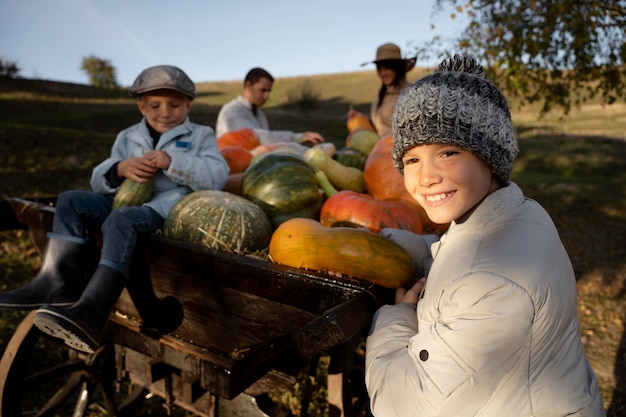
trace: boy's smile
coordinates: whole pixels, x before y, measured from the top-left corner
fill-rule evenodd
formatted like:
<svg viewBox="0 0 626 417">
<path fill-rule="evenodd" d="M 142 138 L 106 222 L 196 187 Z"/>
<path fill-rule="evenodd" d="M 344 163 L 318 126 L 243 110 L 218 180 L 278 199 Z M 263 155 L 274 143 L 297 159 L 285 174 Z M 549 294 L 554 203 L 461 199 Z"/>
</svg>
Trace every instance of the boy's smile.
<svg viewBox="0 0 626 417">
<path fill-rule="evenodd" d="M 431 195 L 425 195 L 424 197 L 428 203 L 435 204 L 436 204 L 451 195 L 453 194 L 451 193 L 439 193 L 441 194 Z"/>
<path fill-rule="evenodd" d="M 149 125 L 161 134 L 183 123 L 188 115 L 192 101 L 185 95 L 176 91 L 163 89 L 143 94 L 138 102 L 138 106 L 141 113 L 146 119 Z"/>
</svg>

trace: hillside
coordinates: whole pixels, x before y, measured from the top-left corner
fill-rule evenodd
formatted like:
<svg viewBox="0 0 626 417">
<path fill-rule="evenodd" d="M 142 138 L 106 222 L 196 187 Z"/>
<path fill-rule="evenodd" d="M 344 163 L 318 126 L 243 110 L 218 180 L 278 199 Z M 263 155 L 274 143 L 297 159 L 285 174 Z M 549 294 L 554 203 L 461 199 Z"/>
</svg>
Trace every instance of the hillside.
<svg viewBox="0 0 626 417">
<path fill-rule="evenodd" d="M 335 118 L 342 119 L 350 106 L 365 112 L 369 110 L 369 104 L 377 92 L 379 82 L 375 71 L 360 71 L 351 73 L 326 74 L 307 77 L 294 77 L 278 79 L 275 83 L 273 93 L 264 108 L 270 113 L 275 110 L 277 121 L 281 121 L 278 110 L 298 107 L 289 102 L 301 95 L 303 91 L 313 94 L 318 102 L 317 110 L 322 109 L 324 114 L 334 113 Z M 516 125 L 529 129 L 558 134 L 600 136 L 626 140 L 626 103 L 622 101 L 611 105 L 602 105 L 592 99 L 588 104 L 573 109 L 570 114 L 564 116 L 558 108 L 541 118 L 538 113 L 539 105 L 521 107 L 510 101 L 512 117 Z M 125 90 L 109 90 L 95 88 L 87 85 L 28 79 L 10 79 L 0 76 L 0 98 L 15 97 L 19 95 L 42 95 L 86 100 L 101 99 L 124 99 L 131 100 Z M 197 82 L 198 97 L 195 103 L 208 106 L 208 123 L 213 126 L 220 106 L 241 93 L 242 81 L 233 80 L 216 82 Z M 418 67 L 408 74 L 409 81 L 414 81 L 432 71 L 432 69 Z M 313 109 L 309 109 L 311 120 L 320 114 Z"/>
<path fill-rule="evenodd" d="M 613 417 L 626 416 L 626 107 L 624 103 L 603 107 L 594 102 L 572 111 L 566 118 L 557 111 L 539 119 L 536 108 L 512 108 L 512 116 L 518 132 L 520 153 L 514 165 L 513 180 L 521 186 L 527 196 L 539 201 L 552 216 L 570 256 L 578 279 L 580 326 L 586 352 L 598 377 L 606 408 Z M 50 196 L 72 188 L 88 188 L 91 169 L 107 155 L 118 131 L 138 121 L 140 117 L 133 99 L 124 90 L 104 90 L 82 85 L 23 79 L 13 80 L 0 77 L 0 196 Z M 379 86 L 374 71 L 359 72 L 278 79 L 266 110 L 270 125 L 282 129 L 319 131 L 338 146 L 343 146 L 347 134 L 345 117 L 350 106 L 366 112 Z M 15 244 L 15 236 L 0 231 L 0 288 L 29 279 L 37 265 L 37 256 L 23 240 Z M 198 84 L 199 95 L 193 106 L 191 117 L 196 122 L 214 125 L 220 106 L 241 91 L 241 81 L 203 82 Z M 14 323 L 0 317 L 0 347 L 5 343 Z M 410 73 L 414 79 L 427 70 L 417 69 Z"/>
</svg>

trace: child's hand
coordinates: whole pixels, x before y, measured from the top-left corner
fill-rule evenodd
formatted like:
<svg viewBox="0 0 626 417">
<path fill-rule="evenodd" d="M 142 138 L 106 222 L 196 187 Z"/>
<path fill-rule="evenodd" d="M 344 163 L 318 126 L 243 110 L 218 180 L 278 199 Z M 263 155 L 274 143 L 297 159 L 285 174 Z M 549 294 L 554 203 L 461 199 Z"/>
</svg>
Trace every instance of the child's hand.
<svg viewBox="0 0 626 417">
<path fill-rule="evenodd" d="M 117 173 L 119 177 L 129 178 L 139 183 L 143 183 L 147 181 L 147 179 L 153 176 L 156 172 L 158 168 L 157 168 L 156 164 L 144 157 L 133 157 L 120 162 L 117 167 Z"/>
<path fill-rule="evenodd" d="M 396 304 L 403 303 L 417 304 L 418 300 L 419 302 L 420 295 L 426 282 L 426 278 L 422 278 L 416 282 L 410 289 L 400 288 L 396 289 L 396 296 L 395 298 Z"/>
<path fill-rule="evenodd" d="M 145 158 L 149 161 L 155 164 L 158 169 L 168 169 L 171 163 L 171 157 L 165 152 L 161 150 L 154 150 L 145 154 Z"/>
</svg>

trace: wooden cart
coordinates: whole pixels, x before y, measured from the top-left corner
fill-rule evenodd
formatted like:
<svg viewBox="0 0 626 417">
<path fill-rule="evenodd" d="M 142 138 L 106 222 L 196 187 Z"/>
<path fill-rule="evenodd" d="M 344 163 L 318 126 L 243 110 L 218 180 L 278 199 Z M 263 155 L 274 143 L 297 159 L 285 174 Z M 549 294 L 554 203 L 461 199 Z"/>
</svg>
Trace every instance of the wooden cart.
<svg viewBox="0 0 626 417">
<path fill-rule="evenodd" d="M 140 317 L 127 291 L 123 292 L 107 324 L 103 346 L 91 356 L 64 347 L 37 330 L 32 323 L 34 311 L 26 315 L 6 347 L 0 365 L 0 414 L 4 417 L 63 415 L 63 407 L 70 407 L 73 416 L 85 415 L 87 407 L 98 398 L 106 407 L 110 415 L 131 415 L 147 393 L 161 397 L 168 411 L 177 406 L 200 416 L 217 416 L 220 399 L 231 400 L 243 392 L 253 396 L 272 391 L 291 388 L 302 369 L 316 368 L 316 360 L 322 355 L 330 359 L 328 378 L 328 400 L 331 416 L 364 415 L 367 405 L 361 374 L 351 381 L 355 343 L 361 339 L 374 312 L 390 293 L 368 282 L 346 278 L 334 278 L 326 274 L 281 266 L 262 259 L 190 245 L 160 236 L 149 236 L 139 246 L 156 295 L 174 295 L 182 304 L 185 319 L 173 333 L 161 336 L 147 333 L 142 330 Z M 24 228 L 41 251 L 54 214 L 54 199 L 31 200 L 12 198 L 0 203 L 0 230 Z M 305 393 L 301 415 L 307 415 L 308 398 Z"/>
</svg>

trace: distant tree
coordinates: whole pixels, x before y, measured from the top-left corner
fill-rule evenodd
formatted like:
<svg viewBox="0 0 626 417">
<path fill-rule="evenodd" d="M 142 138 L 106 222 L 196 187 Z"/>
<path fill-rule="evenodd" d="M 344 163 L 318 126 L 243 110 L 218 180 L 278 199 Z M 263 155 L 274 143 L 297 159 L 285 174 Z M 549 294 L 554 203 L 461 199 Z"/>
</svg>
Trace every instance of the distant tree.
<svg viewBox="0 0 626 417">
<path fill-rule="evenodd" d="M 521 104 L 543 101 L 542 113 L 549 111 L 553 106 L 561 107 L 567 115 L 572 105 L 580 104 L 599 95 L 602 103 L 612 103 L 620 99 L 626 99 L 626 0 L 436 0 L 435 12 L 441 12 L 445 5 L 451 5 L 454 12 L 451 17 L 465 16 L 470 22 L 457 41 L 459 50 L 481 59 L 489 76 L 512 97 L 518 99 Z"/>
<path fill-rule="evenodd" d="M 118 86 L 116 79 L 116 70 L 109 60 L 99 58 L 93 55 L 83 58 L 81 69 L 87 73 L 90 85 L 103 88 L 117 88 Z"/>
<path fill-rule="evenodd" d="M 0 58 L 0 76 L 5 76 L 11 78 L 17 77 L 21 70 L 15 61 L 10 61 Z"/>
</svg>

